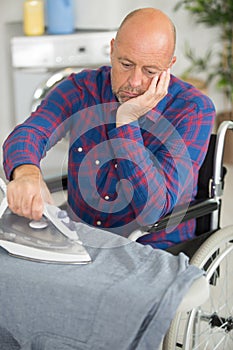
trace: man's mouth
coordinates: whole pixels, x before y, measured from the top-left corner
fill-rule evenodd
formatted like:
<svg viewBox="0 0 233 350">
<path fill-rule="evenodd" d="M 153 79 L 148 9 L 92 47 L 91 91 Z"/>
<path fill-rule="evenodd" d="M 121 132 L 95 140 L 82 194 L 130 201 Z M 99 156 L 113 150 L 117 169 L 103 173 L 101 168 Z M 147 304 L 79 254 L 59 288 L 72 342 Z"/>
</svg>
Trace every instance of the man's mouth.
<svg viewBox="0 0 233 350">
<path fill-rule="evenodd" d="M 140 95 L 139 93 L 135 93 L 127 91 L 121 91 L 120 90 L 119 95 L 121 98 L 121 99 L 126 100 L 130 99 L 135 98 Z"/>
<path fill-rule="evenodd" d="M 137 97 L 139 94 L 139 92 L 135 92 L 124 90 L 119 92 L 122 93 L 124 95 L 128 96 Z"/>
</svg>

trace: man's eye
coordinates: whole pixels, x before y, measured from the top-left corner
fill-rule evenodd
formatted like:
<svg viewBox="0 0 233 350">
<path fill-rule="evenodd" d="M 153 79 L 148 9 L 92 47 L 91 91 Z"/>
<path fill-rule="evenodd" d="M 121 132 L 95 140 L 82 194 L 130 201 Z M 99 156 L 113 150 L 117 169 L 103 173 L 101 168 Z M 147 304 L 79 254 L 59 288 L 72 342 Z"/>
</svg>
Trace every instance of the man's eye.
<svg viewBox="0 0 233 350">
<path fill-rule="evenodd" d="M 121 65 L 125 68 L 130 68 L 132 65 L 133 64 L 122 62 L 121 61 Z"/>
<path fill-rule="evenodd" d="M 151 76 L 159 75 L 160 74 L 156 71 L 147 70 L 146 73 Z"/>
</svg>

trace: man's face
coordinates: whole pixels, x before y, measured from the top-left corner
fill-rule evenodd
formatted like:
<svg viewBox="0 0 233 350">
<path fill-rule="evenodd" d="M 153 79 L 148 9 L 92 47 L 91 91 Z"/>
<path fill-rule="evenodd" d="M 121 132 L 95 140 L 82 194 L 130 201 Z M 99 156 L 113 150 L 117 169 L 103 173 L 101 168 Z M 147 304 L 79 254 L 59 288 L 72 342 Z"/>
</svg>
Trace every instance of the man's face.
<svg viewBox="0 0 233 350">
<path fill-rule="evenodd" d="M 111 43 L 111 61 L 112 65 L 111 78 L 112 89 L 117 98 L 120 103 L 123 103 L 128 100 L 144 93 L 148 88 L 153 77 L 156 75 L 160 76 L 160 74 L 174 63 L 175 59 L 166 54 L 166 50 L 152 49 L 151 47 L 151 43 L 141 42 L 137 40 L 132 41 L 120 40 L 114 41 L 114 38 Z"/>
</svg>

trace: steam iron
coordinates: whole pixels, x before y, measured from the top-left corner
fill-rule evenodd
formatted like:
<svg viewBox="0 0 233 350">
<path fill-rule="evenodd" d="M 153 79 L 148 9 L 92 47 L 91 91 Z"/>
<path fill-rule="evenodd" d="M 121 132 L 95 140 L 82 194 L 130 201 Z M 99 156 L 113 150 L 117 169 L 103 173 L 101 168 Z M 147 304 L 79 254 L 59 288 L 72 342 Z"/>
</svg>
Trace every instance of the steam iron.
<svg viewBox="0 0 233 350">
<path fill-rule="evenodd" d="M 6 195 L 6 185 L 2 179 L 0 179 L 0 187 L 4 196 L 0 205 L 0 246 L 6 250 L 11 255 L 21 258 L 34 261 L 50 263 L 77 264 L 86 264 L 91 262 L 91 258 L 87 251 L 80 240 L 77 232 L 75 223 L 69 218 L 67 212 L 53 205 L 45 204 L 43 216 L 40 221 L 34 221 L 17 215 L 11 212 L 8 207 Z"/>
</svg>

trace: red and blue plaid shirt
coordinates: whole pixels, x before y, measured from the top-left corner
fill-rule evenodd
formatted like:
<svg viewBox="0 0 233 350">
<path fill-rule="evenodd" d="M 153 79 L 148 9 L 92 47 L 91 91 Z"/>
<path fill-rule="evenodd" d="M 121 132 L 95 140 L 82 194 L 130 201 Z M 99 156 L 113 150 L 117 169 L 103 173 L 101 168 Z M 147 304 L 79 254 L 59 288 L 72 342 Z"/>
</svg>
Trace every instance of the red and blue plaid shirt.
<svg viewBox="0 0 233 350">
<path fill-rule="evenodd" d="M 126 236 L 137 227 L 150 225 L 169 212 L 175 211 L 179 204 L 188 203 L 196 197 L 198 172 L 206 153 L 215 115 L 215 109 L 210 99 L 192 86 L 172 76 L 167 95 L 154 109 L 135 122 L 116 128 L 115 115 L 118 103 L 111 89 L 110 67 L 102 67 L 97 70 L 85 70 L 77 74 L 73 74 L 63 81 L 51 91 L 38 108 L 25 122 L 15 128 L 4 144 L 4 167 L 8 180 L 14 168 L 22 164 L 34 164 L 40 167 L 40 162 L 46 151 L 69 131 L 70 137 L 70 144 L 68 162 L 68 201 L 72 212 L 79 221 Z M 195 233 L 195 219 L 175 226 L 172 230 L 164 230 L 141 237 L 138 241 L 162 249 L 193 237 Z"/>
</svg>

